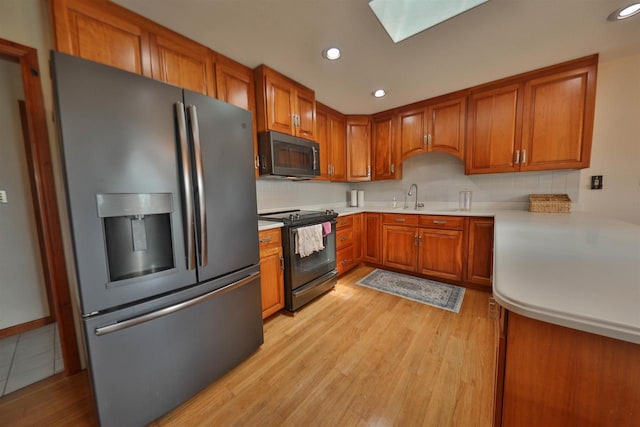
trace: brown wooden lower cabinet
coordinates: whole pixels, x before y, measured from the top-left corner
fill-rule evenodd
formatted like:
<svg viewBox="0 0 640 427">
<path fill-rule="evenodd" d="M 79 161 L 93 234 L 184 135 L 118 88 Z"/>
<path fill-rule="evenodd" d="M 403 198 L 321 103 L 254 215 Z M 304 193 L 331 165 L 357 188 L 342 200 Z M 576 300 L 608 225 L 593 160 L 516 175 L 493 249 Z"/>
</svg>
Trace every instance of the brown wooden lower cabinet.
<svg viewBox="0 0 640 427">
<path fill-rule="evenodd" d="M 358 265 L 362 259 L 362 214 L 352 214 L 354 215 L 342 216 L 336 219 L 336 267 L 338 271 L 338 275 L 341 275 Z"/>
<path fill-rule="evenodd" d="M 363 261 L 377 264 L 381 263 L 381 252 L 382 248 L 381 229 L 381 220 L 382 214 L 378 213 L 370 213 L 368 212 L 363 214 Z"/>
<path fill-rule="evenodd" d="M 259 232 L 260 267 L 261 283 L 262 317 L 266 318 L 284 308 L 284 264 L 283 251 L 281 241 L 281 230 L 278 228 Z"/>
<path fill-rule="evenodd" d="M 640 426 L 640 345 L 552 324 L 506 311 L 501 321 L 503 345 L 498 341 L 498 361 L 494 426 L 517 427 L 540 426 L 550 427 L 595 426 Z"/>
<path fill-rule="evenodd" d="M 493 264 L 493 254 L 494 222 L 493 218 L 487 217 L 470 217 L 467 234 L 468 238 L 468 248 L 466 260 L 465 282 L 482 286 L 490 289 L 492 284 Z"/>
<path fill-rule="evenodd" d="M 462 217 L 453 217 L 426 215 L 383 214 L 382 220 L 383 240 L 383 256 L 382 265 L 389 267 L 455 282 L 461 282 L 463 274 L 464 236 L 464 226 L 466 219 Z"/>
</svg>

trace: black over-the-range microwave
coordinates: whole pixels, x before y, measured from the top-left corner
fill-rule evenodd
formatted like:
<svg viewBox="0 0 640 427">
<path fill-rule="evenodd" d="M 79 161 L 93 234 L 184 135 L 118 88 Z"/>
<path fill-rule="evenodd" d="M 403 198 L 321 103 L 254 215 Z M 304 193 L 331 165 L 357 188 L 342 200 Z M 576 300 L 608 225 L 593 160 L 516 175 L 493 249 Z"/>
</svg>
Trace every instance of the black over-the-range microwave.
<svg viewBox="0 0 640 427">
<path fill-rule="evenodd" d="M 261 177 L 267 177 L 291 179 L 309 179 L 320 175 L 320 161 L 319 144 L 313 141 L 272 131 L 263 132 L 258 135 L 259 151 L 260 173 Z"/>
</svg>

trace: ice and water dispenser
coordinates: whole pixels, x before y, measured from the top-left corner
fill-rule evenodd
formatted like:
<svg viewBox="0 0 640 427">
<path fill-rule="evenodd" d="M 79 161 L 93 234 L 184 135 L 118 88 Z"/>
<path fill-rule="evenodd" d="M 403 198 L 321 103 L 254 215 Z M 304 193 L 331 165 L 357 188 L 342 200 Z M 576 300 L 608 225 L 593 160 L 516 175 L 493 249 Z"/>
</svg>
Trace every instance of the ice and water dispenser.
<svg viewBox="0 0 640 427">
<path fill-rule="evenodd" d="M 172 195 L 168 193 L 154 193 L 150 194 L 97 194 L 98 214 L 103 224 L 108 267 L 109 279 L 112 283 L 175 268 L 174 253 L 173 249 L 171 216 L 172 210 Z"/>
</svg>

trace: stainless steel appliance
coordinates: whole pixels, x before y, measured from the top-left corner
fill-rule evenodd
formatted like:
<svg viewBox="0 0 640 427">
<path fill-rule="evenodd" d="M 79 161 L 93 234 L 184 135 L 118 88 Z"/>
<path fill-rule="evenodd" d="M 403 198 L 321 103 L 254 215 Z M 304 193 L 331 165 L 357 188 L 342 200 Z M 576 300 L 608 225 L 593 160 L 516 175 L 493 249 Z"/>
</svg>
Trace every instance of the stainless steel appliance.
<svg viewBox="0 0 640 427">
<path fill-rule="evenodd" d="M 285 308 L 289 311 L 294 312 L 307 303 L 334 287 L 337 281 L 336 258 L 336 219 L 337 215 L 333 210 L 315 211 L 290 210 L 259 215 L 259 219 L 264 220 L 281 222 L 285 225 L 282 229 L 282 235 L 285 269 L 284 279 L 285 283 Z M 323 237 L 324 249 L 302 258 L 295 250 L 296 235 L 301 227 L 320 224 L 328 221 L 331 225 L 331 231 Z"/>
<path fill-rule="evenodd" d="M 283 178 L 294 179 L 309 179 L 320 175 L 320 161 L 319 144 L 313 141 L 272 131 L 263 132 L 258 135 L 259 145 L 260 173 L 261 177 Z"/>
<path fill-rule="evenodd" d="M 208 97 L 123 71 L 55 52 L 52 56 L 57 106 L 57 118 L 65 167 L 68 208 L 70 215 L 83 325 L 93 390 L 100 423 L 106 426 L 137 426 L 147 424 L 186 400 L 254 352 L 263 342 L 260 293 L 258 243 L 250 113 Z"/>
</svg>

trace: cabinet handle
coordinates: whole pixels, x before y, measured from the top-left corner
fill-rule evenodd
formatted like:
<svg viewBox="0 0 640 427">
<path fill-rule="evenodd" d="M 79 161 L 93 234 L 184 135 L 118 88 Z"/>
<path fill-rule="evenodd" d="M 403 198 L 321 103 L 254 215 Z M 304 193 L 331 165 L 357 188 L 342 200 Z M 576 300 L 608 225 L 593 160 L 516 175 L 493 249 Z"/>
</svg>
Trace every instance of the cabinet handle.
<svg viewBox="0 0 640 427">
<path fill-rule="evenodd" d="M 433 220 L 433 223 L 436 224 L 440 225 L 444 225 L 448 222 L 445 220 Z"/>
<path fill-rule="evenodd" d="M 414 245 L 417 246 L 418 246 L 418 235 L 414 235 Z"/>
<path fill-rule="evenodd" d="M 430 146 L 431 146 L 432 142 L 432 136 L 433 135 L 429 134 L 427 136 L 427 145 Z"/>
<path fill-rule="evenodd" d="M 261 243 L 268 243 L 272 241 L 273 239 L 270 237 L 262 239 L 261 240 L 260 238 L 259 243 L 263 244 Z"/>
<path fill-rule="evenodd" d="M 367 168 L 367 176 L 370 177 L 371 177 L 371 168 L 370 164 Z"/>
<path fill-rule="evenodd" d="M 283 272 L 285 268 L 284 265 L 284 257 L 281 256 L 280 259 L 280 267 Z"/>
<path fill-rule="evenodd" d="M 343 236 L 344 237 L 341 237 L 340 241 L 343 242 L 347 240 L 348 240 L 348 238 Z"/>
<path fill-rule="evenodd" d="M 258 155 L 256 155 L 254 159 L 254 165 L 255 169 L 259 169 L 260 164 L 260 160 Z"/>
<path fill-rule="evenodd" d="M 423 237 L 424 236 L 420 235 L 418 237 L 418 246 L 421 246 L 422 244 Z"/>
<path fill-rule="evenodd" d="M 525 164 L 526 162 L 526 149 L 523 149 L 522 152 L 522 164 Z"/>
<path fill-rule="evenodd" d="M 394 220 L 397 222 L 404 222 L 407 220 L 404 218 L 395 218 Z"/>
<path fill-rule="evenodd" d="M 428 142 L 428 138 L 427 134 L 424 134 L 423 139 L 423 146 L 427 146 Z"/>
<path fill-rule="evenodd" d="M 519 164 L 520 162 L 520 150 L 516 150 L 515 156 L 516 154 L 515 164 Z"/>
<path fill-rule="evenodd" d="M 346 225 L 347 223 L 347 221 L 343 221 L 345 220 L 341 221 L 337 224 L 340 225 Z"/>
<path fill-rule="evenodd" d="M 395 166 L 396 165 L 392 164 L 390 166 L 390 173 L 395 173 Z"/>
<path fill-rule="evenodd" d="M 347 259 L 345 259 L 341 261 L 341 264 L 344 265 L 348 264 L 351 260 Z"/>
</svg>

